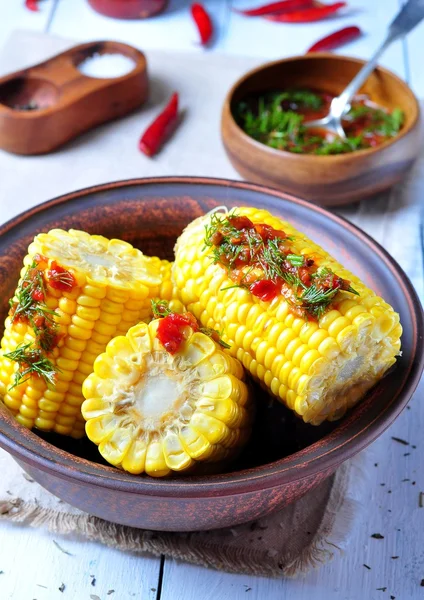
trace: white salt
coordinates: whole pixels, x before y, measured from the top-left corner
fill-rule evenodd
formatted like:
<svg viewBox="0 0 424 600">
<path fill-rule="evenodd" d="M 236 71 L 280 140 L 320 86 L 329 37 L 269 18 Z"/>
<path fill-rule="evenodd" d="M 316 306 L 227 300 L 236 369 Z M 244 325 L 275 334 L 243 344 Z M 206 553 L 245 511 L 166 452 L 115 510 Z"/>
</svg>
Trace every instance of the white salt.
<svg viewBox="0 0 424 600">
<path fill-rule="evenodd" d="M 117 54 L 95 54 L 81 62 L 77 67 L 80 72 L 87 76 L 95 78 L 115 78 L 123 76 L 130 72 L 135 68 L 136 64 L 133 59 L 121 54 Z"/>
</svg>

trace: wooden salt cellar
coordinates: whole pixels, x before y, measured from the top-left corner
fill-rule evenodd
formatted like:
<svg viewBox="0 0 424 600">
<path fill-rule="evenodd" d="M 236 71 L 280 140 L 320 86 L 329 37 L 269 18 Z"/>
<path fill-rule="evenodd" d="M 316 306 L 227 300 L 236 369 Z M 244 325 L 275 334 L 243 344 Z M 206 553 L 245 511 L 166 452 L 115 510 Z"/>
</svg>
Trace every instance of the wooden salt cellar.
<svg viewBox="0 0 424 600">
<path fill-rule="evenodd" d="M 0 148 L 13 153 L 27 155 L 48 153 L 87 130 L 110 120 L 123 116 L 143 104 L 147 97 L 148 89 L 147 63 L 144 54 L 131 46 L 119 42 L 102 41 L 82 44 L 74 47 L 46 61 L 29 68 L 14 72 L 0 79 Z M 133 69 L 123 76 L 110 78 L 97 78 L 86 76 L 78 70 L 78 65 L 89 58 L 105 54 L 120 54 L 133 60 L 135 64 Z"/>
</svg>

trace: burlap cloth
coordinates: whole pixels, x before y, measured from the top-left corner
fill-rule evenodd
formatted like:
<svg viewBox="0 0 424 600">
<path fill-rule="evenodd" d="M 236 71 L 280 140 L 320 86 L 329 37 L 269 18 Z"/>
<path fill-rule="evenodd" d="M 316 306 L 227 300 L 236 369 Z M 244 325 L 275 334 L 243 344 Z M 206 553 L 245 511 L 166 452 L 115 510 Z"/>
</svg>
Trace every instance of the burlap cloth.
<svg viewBox="0 0 424 600">
<path fill-rule="evenodd" d="M 239 178 L 224 155 L 219 138 L 219 109 L 226 91 L 237 77 L 259 61 L 255 59 L 234 58 L 211 54 L 203 56 L 153 51 L 147 53 L 153 85 L 150 105 L 144 111 L 85 135 L 62 150 L 49 156 L 26 158 L 0 154 L 2 185 L 0 193 L 0 222 L 45 199 L 84 186 L 106 181 L 146 175 L 168 175 L 177 174 L 208 175 Z M 113 524 L 81 512 L 57 499 L 27 477 L 9 455 L 0 450 L 0 519 L 37 527 L 43 525 L 56 533 L 79 535 L 126 551 L 164 555 L 231 572 L 271 576 L 292 576 L 328 561 L 345 546 L 356 517 L 360 511 L 364 475 L 363 456 L 346 463 L 332 476 L 297 502 L 262 520 L 228 529 L 196 533 L 163 533 L 133 529 Z M 174 87 L 180 92 L 183 105 L 189 105 L 186 120 L 176 133 L 174 140 L 157 159 L 150 161 L 137 153 L 136 146 L 140 132 L 156 109 L 155 102 L 163 100 Z M 72 45 L 69 41 L 20 31 L 12 36 L 2 56 L 0 70 L 5 73 L 46 58 Z"/>
</svg>

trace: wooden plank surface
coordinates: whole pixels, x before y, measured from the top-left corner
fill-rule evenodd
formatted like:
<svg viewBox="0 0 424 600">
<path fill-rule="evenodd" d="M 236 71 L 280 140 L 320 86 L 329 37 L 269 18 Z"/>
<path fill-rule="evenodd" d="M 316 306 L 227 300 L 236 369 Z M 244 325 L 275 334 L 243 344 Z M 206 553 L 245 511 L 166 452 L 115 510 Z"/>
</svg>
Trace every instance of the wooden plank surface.
<svg viewBox="0 0 424 600">
<path fill-rule="evenodd" d="M 65 600 L 95 600 L 132 600 L 156 600 L 158 587 L 160 560 L 156 558 L 138 557 L 131 553 L 121 553 L 111 548 L 83 540 L 57 536 L 41 530 L 21 528 L 10 524 L 2 523 L 1 528 L 0 559 L 0 600 L 55 600 L 59 598 Z M 62 583 L 65 587 L 61 592 Z"/>
<path fill-rule="evenodd" d="M 148 600 L 222 600 L 256 599 L 279 600 L 286 598 L 297 600 L 377 600 L 394 597 L 398 600 L 418 600 L 424 596 L 420 583 L 424 575 L 424 554 L 422 548 L 424 525 L 424 510 L 418 508 L 418 493 L 424 490 L 422 464 L 420 457 L 424 404 L 419 401 L 423 388 L 392 428 L 373 445 L 367 502 L 362 521 L 355 528 L 351 542 L 344 556 L 299 580 L 279 581 L 221 573 L 172 561 L 165 561 L 162 578 L 159 559 L 135 557 L 84 541 L 64 538 L 57 540 L 61 547 L 74 556 L 65 555 L 54 545 L 55 536 L 46 532 L 2 524 L 0 552 L 0 598 L 22 600 L 66 598 L 81 600 L 96 594 L 101 600 L 110 598 Z M 1 0 L 0 44 L 16 28 L 50 32 L 79 40 L 107 38 L 125 41 L 138 47 L 203 51 L 197 44 L 197 33 L 188 15 L 188 0 L 171 0 L 169 11 L 157 19 L 128 22 L 111 20 L 91 12 L 85 0 L 43 0 L 39 14 L 28 13 L 20 0 Z M 343 53 L 365 57 L 369 55 L 383 36 L 384 28 L 396 10 L 398 0 L 350 0 L 351 13 L 328 22 L 293 27 L 246 19 L 231 12 L 229 0 L 207 0 L 206 4 L 213 16 L 217 29 L 217 37 L 213 52 L 275 58 L 303 52 L 316 39 L 344 25 L 359 24 L 366 33 L 365 37 L 342 50 Z M 418 287 L 422 284 L 422 257 L 399 253 L 400 242 L 407 248 L 418 231 L 420 215 L 417 208 L 424 195 L 423 187 L 413 181 L 406 203 L 404 194 L 397 190 L 388 198 L 382 196 L 374 202 L 343 210 L 343 214 L 367 230 L 398 258 Z M 402 76 L 406 76 L 410 67 L 412 83 L 417 93 L 424 94 L 424 78 L 420 64 L 423 46 L 423 28 L 411 35 L 408 45 L 410 64 L 401 42 L 392 47 L 381 62 Z M 234 5 L 248 7 L 258 4 L 253 0 L 233 0 Z M 13 190 L 2 190 L 0 206 L 13 196 Z M 384 535 L 383 541 L 370 538 L 376 531 Z M 408 441 L 408 447 L 393 440 L 394 436 Z M 66 587 L 62 594 L 58 589 L 63 582 Z"/>
</svg>

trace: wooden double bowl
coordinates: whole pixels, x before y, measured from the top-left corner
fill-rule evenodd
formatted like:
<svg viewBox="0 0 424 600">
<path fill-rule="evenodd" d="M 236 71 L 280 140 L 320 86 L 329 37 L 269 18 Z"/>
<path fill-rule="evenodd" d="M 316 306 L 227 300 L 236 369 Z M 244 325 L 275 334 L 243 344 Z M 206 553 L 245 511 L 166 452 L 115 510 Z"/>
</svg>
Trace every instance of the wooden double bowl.
<svg viewBox="0 0 424 600">
<path fill-rule="evenodd" d="M 48 153 L 89 129 L 122 116 L 142 105 L 147 98 L 148 90 L 147 64 L 144 54 L 127 44 L 108 41 L 102 41 L 78 45 L 50 59 L 32 67 L 10 74 L 0 79 L 0 148 L 12 153 L 27 155 Z M 78 68 L 85 60 L 108 54 L 122 55 L 134 61 L 134 68 L 123 76 L 95 78 L 84 75 Z"/>
</svg>

